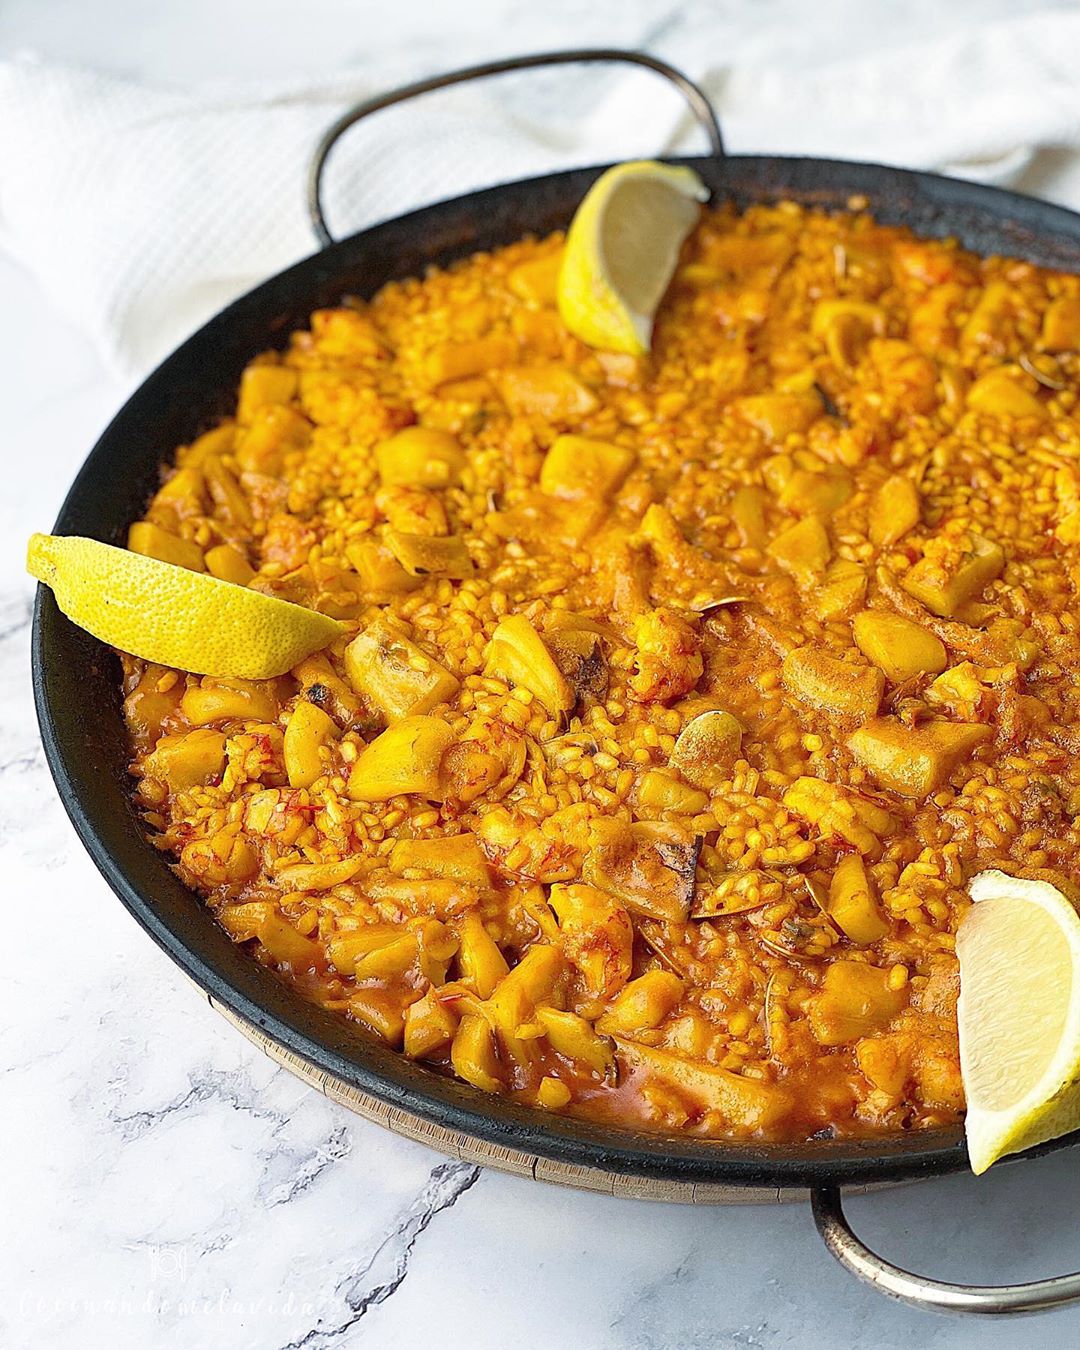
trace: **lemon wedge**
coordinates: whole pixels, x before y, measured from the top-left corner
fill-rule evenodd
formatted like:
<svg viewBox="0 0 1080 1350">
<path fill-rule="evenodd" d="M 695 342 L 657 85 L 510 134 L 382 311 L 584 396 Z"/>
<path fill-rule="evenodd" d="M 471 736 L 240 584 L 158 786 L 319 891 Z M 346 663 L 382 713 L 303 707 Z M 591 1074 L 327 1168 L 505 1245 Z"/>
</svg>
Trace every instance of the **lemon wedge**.
<svg viewBox="0 0 1080 1350">
<path fill-rule="evenodd" d="M 1080 1128 L 1080 918 L 1067 898 L 1053 885 L 987 870 L 971 880 L 970 893 L 975 904 L 961 922 L 955 939 L 961 974 L 958 1010 L 961 1069 L 967 1100 L 966 1133 L 972 1170 L 979 1175 L 1002 1157 Z"/>
<path fill-rule="evenodd" d="M 558 307 L 566 328 L 591 347 L 639 356 L 649 350 L 655 314 L 674 272 L 680 248 L 698 219 L 700 205 L 710 194 L 698 175 L 688 168 L 668 166 L 654 161 L 633 161 L 616 166 L 601 175 L 583 199 L 570 226 L 558 282 Z"/>
<path fill-rule="evenodd" d="M 79 626 L 110 645 L 150 661 L 199 674 L 255 679 L 281 675 L 307 656 L 329 644 L 344 631 L 337 621 L 301 606 L 192 570 L 87 538 L 34 534 L 28 543 L 27 570 L 51 589 L 61 610 Z"/>
</svg>

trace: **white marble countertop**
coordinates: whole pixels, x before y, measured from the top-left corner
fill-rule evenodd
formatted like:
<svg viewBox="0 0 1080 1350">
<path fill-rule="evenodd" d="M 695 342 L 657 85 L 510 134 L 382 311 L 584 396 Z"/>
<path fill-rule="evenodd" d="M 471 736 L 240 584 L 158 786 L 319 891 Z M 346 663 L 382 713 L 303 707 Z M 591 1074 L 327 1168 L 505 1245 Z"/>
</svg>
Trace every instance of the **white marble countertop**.
<svg viewBox="0 0 1080 1350">
<path fill-rule="evenodd" d="M 0 256 L 0 368 L 4 398 L 0 540 L 0 798 L 5 974 L 0 983 L 0 1146 L 4 1242 L 0 1273 L 0 1345 L 15 1350 L 113 1350 L 375 1346 L 387 1350 L 425 1345 L 493 1350 L 511 1341 L 530 1350 L 687 1350 L 866 1345 L 964 1348 L 1080 1341 L 1080 1308 L 1024 1323 L 964 1323 L 891 1305 L 841 1272 L 816 1240 L 807 1206 L 692 1209 L 582 1195 L 453 1163 L 351 1116 L 275 1067 L 217 1017 L 121 909 L 82 851 L 55 796 L 38 741 L 28 681 L 29 583 L 21 571 L 26 534 L 49 525 L 73 472 L 126 391 L 107 377 L 87 344 L 42 300 L 31 280 Z M 65 60 L 162 78 L 278 74 L 405 52 L 418 68 L 445 66 L 497 51 L 573 42 L 633 40 L 644 22 L 676 20 L 687 4 L 663 16 L 646 0 L 590 5 L 553 0 L 536 16 L 509 0 L 390 7 L 371 3 L 196 0 L 150 9 L 134 0 L 9 0 L 0 11 L 0 51 L 31 47 Z M 940 1277 L 987 1281 L 1028 1278 L 1080 1267 L 1080 1177 L 1074 1152 L 999 1170 L 978 1181 L 966 1175 L 850 1201 L 859 1232 L 897 1259 Z M 728 25 L 739 28 L 743 11 L 722 5 Z"/>
</svg>

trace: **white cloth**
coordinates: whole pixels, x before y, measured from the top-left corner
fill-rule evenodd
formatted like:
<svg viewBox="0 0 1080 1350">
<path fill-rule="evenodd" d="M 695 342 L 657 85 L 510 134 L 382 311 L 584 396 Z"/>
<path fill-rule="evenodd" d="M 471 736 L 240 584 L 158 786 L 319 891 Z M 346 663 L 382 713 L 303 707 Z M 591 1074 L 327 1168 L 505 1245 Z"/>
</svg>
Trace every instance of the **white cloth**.
<svg viewBox="0 0 1080 1350">
<path fill-rule="evenodd" d="M 110 367 L 126 379 L 145 371 L 223 304 L 314 249 L 303 200 L 307 161 L 318 134 L 350 104 L 418 74 L 404 69 L 380 73 L 380 86 L 345 72 L 318 83 L 271 89 L 166 90 L 22 58 L 0 64 L 0 242 L 33 273 L 57 308 L 87 332 Z M 927 35 L 922 26 L 855 53 L 833 42 L 811 63 L 782 50 L 770 66 L 750 44 L 728 65 L 702 14 L 679 37 L 658 41 L 654 48 L 702 82 L 715 100 L 732 152 L 806 153 L 936 168 L 1013 185 L 1080 206 L 1080 9 L 1029 5 L 1024 12 L 956 25 Z M 701 143 L 679 100 L 647 72 L 589 73 L 571 69 L 458 89 L 378 116 L 350 133 L 328 168 L 329 217 L 340 233 L 483 183 L 523 177 L 559 167 L 696 147 Z"/>
</svg>

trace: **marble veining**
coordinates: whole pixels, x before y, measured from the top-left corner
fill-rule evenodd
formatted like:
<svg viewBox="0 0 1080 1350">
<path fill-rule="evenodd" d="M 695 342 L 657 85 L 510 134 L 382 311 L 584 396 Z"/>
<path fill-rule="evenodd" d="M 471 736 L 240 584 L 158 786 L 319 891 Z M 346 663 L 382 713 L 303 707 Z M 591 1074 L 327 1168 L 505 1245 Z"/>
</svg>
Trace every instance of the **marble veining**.
<svg viewBox="0 0 1080 1350">
<path fill-rule="evenodd" d="M 339 1347 L 562 1350 L 799 1350 L 860 1345 L 955 1350 L 1078 1342 L 1080 1309 L 1030 1322 L 975 1324 L 921 1314 L 888 1302 L 845 1276 L 815 1240 L 807 1206 L 689 1209 L 566 1191 L 447 1160 L 347 1113 L 270 1062 L 218 1017 L 121 909 L 85 855 L 59 805 L 39 745 L 27 670 L 31 587 L 21 570 L 26 535 L 48 525 L 84 453 L 125 394 L 23 274 L 0 255 L 0 367 L 4 406 L 0 517 L 0 872 L 4 918 L 0 988 L 0 1181 L 0 1348 L 17 1350 L 335 1350 Z M 0 13 L 0 53 L 31 44 L 50 55 L 161 79 L 210 74 L 275 75 L 361 61 L 430 70 L 500 51 L 579 41 L 632 42 L 648 31 L 663 45 L 686 27 L 736 52 L 793 44 L 806 10 L 782 0 L 752 8 L 726 3 L 614 4 L 559 0 L 534 11 L 508 0 L 444 7 L 430 1 L 397 7 L 318 0 L 303 8 L 241 0 L 225 7 L 203 0 L 151 13 L 133 0 L 9 0 Z M 858 1230 L 897 1259 L 946 1278 L 1018 1280 L 1080 1266 L 1080 1183 L 1074 1154 L 1060 1154 L 975 1179 L 964 1175 L 850 1201 Z M 868 43 L 872 26 L 861 8 L 835 0 L 815 11 L 825 29 Z M 913 23 L 945 21 L 938 6 L 903 6 Z"/>
</svg>

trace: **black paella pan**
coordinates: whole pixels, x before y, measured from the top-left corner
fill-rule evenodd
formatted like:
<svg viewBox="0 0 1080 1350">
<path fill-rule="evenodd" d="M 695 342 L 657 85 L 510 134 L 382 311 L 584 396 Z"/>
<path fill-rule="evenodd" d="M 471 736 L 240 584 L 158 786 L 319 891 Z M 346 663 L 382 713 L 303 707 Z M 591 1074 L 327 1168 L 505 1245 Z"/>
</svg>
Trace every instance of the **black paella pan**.
<svg viewBox="0 0 1080 1350">
<path fill-rule="evenodd" d="M 745 1145 L 641 1133 L 541 1113 L 446 1078 L 362 1037 L 342 1019 L 303 1000 L 235 944 L 146 839 L 132 804 L 116 655 L 62 616 L 49 589 L 38 587 L 33 632 L 33 670 L 36 704 L 47 758 L 66 809 L 97 866 L 128 910 L 218 1008 L 276 1057 L 335 1097 L 382 1122 L 450 1151 L 517 1172 L 621 1194 L 705 1202 L 809 1192 L 818 1229 L 841 1263 L 888 1294 L 922 1306 L 985 1313 L 1026 1311 L 1080 1300 L 1080 1273 L 1026 1285 L 988 1288 L 943 1284 L 901 1271 L 869 1252 L 848 1229 L 840 1208 L 840 1186 L 911 1181 L 967 1166 L 962 1131 L 953 1129 L 860 1140 L 823 1140 L 801 1145 Z M 341 133 L 363 117 L 416 95 L 479 77 L 551 64 L 622 61 L 651 69 L 674 83 L 709 138 L 711 154 L 676 161 L 696 169 L 715 195 L 742 205 L 785 198 L 826 209 L 842 209 L 857 195 L 880 222 L 906 225 L 923 236 L 955 236 L 972 251 L 1021 257 L 1044 266 L 1080 272 L 1080 215 L 1034 199 L 946 177 L 865 164 L 807 158 L 726 156 L 715 114 L 700 89 L 663 62 L 632 52 L 591 50 L 546 54 L 484 65 L 414 84 L 355 108 L 326 133 L 313 159 L 308 202 L 321 251 L 265 283 L 226 309 L 181 346 L 139 388 L 93 447 L 67 496 L 53 529 L 120 545 L 157 485 L 163 448 L 187 442 L 232 410 L 241 370 L 257 353 L 285 343 L 316 309 L 336 305 L 346 295 L 370 296 L 388 280 L 421 274 L 426 267 L 565 227 L 603 165 L 510 183 L 424 208 L 334 243 L 322 217 L 321 182 L 327 156 Z M 1076 1134 L 1038 1151 L 1080 1142 Z"/>
</svg>

